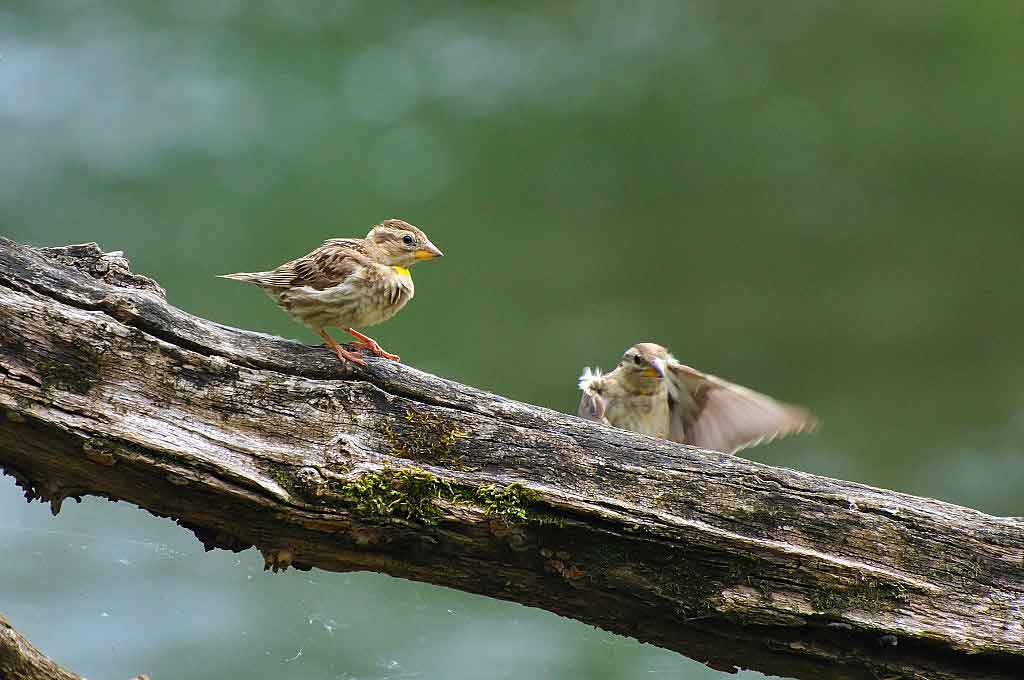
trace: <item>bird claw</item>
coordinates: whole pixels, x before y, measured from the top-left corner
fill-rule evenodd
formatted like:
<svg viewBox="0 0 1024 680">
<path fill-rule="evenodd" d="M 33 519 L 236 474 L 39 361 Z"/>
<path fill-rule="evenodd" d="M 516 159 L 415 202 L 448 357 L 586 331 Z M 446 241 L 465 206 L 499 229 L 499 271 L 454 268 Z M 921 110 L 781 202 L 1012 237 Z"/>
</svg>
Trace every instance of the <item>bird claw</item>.
<svg viewBox="0 0 1024 680">
<path fill-rule="evenodd" d="M 393 360 L 400 363 L 400 356 L 396 354 L 390 353 L 384 350 L 376 343 L 366 343 L 358 342 L 353 344 L 358 347 L 366 349 L 376 356 Z"/>
<path fill-rule="evenodd" d="M 340 344 L 335 348 L 335 352 L 342 363 L 351 362 L 364 367 L 368 365 L 358 352 L 352 352 L 345 349 Z"/>
<path fill-rule="evenodd" d="M 345 364 L 350 362 L 361 366 L 366 367 L 367 363 L 358 352 L 353 352 L 346 349 L 321 328 L 315 328 L 316 332 L 323 338 L 327 347 L 334 351 L 340 361 Z"/>
<path fill-rule="evenodd" d="M 367 350 L 375 356 L 390 359 L 400 363 L 400 356 L 386 351 L 374 340 L 351 328 L 346 331 L 358 340 L 352 345 Z"/>
</svg>

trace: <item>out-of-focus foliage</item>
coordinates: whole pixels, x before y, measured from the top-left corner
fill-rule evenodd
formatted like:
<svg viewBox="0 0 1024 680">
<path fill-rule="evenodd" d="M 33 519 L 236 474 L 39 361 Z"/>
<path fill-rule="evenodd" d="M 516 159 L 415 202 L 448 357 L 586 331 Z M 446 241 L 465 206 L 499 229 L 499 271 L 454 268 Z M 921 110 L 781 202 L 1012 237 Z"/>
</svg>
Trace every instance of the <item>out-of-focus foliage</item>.
<svg viewBox="0 0 1024 680">
<path fill-rule="evenodd" d="M 168 3 L 8 0 L 0 6 L 0 233 L 38 245 L 88 241 L 127 251 L 136 269 L 159 278 L 173 303 L 210 319 L 314 342 L 315 336 L 289 320 L 257 290 L 212 277 L 216 273 L 269 268 L 333 236 L 359 235 L 381 218 L 400 216 L 426 229 L 447 258 L 415 268 L 418 298 L 400 315 L 371 333 L 409 364 L 562 411 L 575 408 L 574 378 L 585 363 L 609 367 L 626 346 L 642 339 L 662 342 L 688 363 L 814 408 L 826 423 L 821 434 L 746 452 L 753 459 L 937 497 L 1000 514 L 1024 514 L 1021 259 L 1024 248 L 1024 73 L 1023 10 L 1018 2 L 761 3 L 657 2 L 386 3 L 183 0 Z M 260 574 L 258 555 L 209 554 L 177 528 L 128 507 L 89 501 L 52 520 L 43 506 L 25 506 L 8 477 L 0 485 L 1 609 L 53 656 L 91 677 L 126 677 L 141 671 L 168 678 L 577 678 L 718 677 L 684 658 L 523 607 L 368 574 Z"/>
</svg>

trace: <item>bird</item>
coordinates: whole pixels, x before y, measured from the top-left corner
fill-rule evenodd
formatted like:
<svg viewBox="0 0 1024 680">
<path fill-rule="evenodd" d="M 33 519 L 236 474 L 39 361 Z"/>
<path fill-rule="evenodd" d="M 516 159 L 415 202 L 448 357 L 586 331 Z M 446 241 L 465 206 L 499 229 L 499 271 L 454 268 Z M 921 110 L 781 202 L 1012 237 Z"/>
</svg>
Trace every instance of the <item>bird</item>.
<svg viewBox="0 0 1024 680">
<path fill-rule="evenodd" d="M 820 423 L 809 411 L 801 407 L 780 402 L 768 396 L 679 363 L 664 346 L 644 341 L 628 348 L 615 369 L 605 375 L 598 369 L 585 368 L 578 382 L 582 394 L 578 410 L 580 417 L 628 430 L 728 454 L 787 435 L 815 430 Z"/>
<path fill-rule="evenodd" d="M 330 238 L 308 254 L 264 272 L 242 272 L 220 275 L 221 278 L 253 283 L 265 291 L 291 317 L 311 327 L 335 353 L 340 361 L 367 366 L 360 353 L 346 349 L 325 330 L 329 327 L 339 327 L 357 339 L 356 346 L 375 355 L 400 362 L 400 356 L 385 351 L 376 341 L 356 329 L 380 323 L 394 316 L 413 298 L 415 290 L 409 267 L 418 261 L 439 258 L 443 255 L 422 230 L 400 219 L 388 219 L 372 227 L 365 238 Z"/>
</svg>

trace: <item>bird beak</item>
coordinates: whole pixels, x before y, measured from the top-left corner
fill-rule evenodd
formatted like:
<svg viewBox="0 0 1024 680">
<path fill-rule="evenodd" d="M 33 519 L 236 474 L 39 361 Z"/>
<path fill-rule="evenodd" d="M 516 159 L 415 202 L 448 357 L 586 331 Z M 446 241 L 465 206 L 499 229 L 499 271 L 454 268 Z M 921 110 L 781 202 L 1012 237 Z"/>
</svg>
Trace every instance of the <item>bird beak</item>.
<svg viewBox="0 0 1024 680">
<path fill-rule="evenodd" d="M 428 241 L 424 247 L 415 251 L 414 255 L 416 260 L 425 260 L 443 257 L 443 252 L 431 243 Z"/>
<path fill-rule="evenodd" d="M 657 358 L 651 361 L 649 366 L 645 369 L 643 373 L 646 377 L 657 378 L 662 378 L 665 376 L 666 368 L 666 363 L 663 359 Z"/>
</svg>

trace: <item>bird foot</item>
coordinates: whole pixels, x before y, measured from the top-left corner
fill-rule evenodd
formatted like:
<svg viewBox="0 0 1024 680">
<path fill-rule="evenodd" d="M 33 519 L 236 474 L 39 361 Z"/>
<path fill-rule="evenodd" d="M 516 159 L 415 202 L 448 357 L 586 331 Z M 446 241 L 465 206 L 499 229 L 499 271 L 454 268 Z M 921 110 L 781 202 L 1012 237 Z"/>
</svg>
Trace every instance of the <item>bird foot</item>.
<svg viewBox="0 0 1024 680">
<path fill-rule="evenodd" d="M 358 347 L 366 349 L 376 356 L 390 359 L 396 361 L 400 361 L 400 356 L 386 351 L 374 340 L 354 329 L 350 328 L 346 331 L 358 340 L 353 344 Z"/>
<path fill-rule="evenodd" d="M 322 329 L 316 329 L 316 332 L 324 339 L 325 343 L 338 357 L 343 364 L 351 362 L 361 366 L 366 367 L 367 363 L 358 352 L 354 352 L 347 350 Z"/>
<path fill-rule="evenodd" d="M 345 349 L 342 345 L 339 344 L 333 348 L 341 363 L 351 362 L 361 366 L 366 367 L 367 363 L 362 357 L 359 352 L 353 352 Z"/>
</svg>

